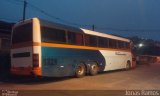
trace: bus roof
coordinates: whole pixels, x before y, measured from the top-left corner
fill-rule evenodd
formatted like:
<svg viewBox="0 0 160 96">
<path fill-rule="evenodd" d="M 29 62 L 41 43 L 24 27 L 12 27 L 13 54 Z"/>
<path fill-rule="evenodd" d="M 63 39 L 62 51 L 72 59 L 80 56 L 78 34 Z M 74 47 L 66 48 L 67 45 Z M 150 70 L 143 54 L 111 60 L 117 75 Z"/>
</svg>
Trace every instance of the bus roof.
<svg viewBox="0 0 160 96">
<path fill-rule="evenodd" d="M 127 42 L 130 42 L 130 40 L 126 38 L 118 36 L 112 35 L 105 33 L 98 32 L 89 30 L 88 29 L 80 28 L 75 27 L 62 24 L 48 21 L 43 19 L 37 18 L 31 18 L 34 19 L 38 19 L 39 20 L 41 25 L 43 26 L 44 25 L 45 26 L 52 27 L 65 30 L 76 32 L 81 33 L 92 35 L 97 36 L 103 37 L 107 38 L 114 39 Z M 31 19 L 28 19 L 24 21 L 24 22 L 31 21 Z M 19 22 L 22 23 L 23 23 L 23 22 Z"/>
<path fill-rule="evenodd" d="M 126 38 L 117 36 L 104 33 L 102 33 L 94 31 L 81 28 L 81 31 L 82 29 L 84 33 L 87 34 L 98 36 L 103 37 L 114 39 L 127 42 L 130 42 L 130 40 Z"/>
<path fill-rule="evenodd" d="M 130 40 L 126 38 L 117 36 L 104 33 L 93 31 L 81 28 L 78 28 L 66 25 L 53 22 L 47 21 L 48 20 L 39 19 L 41 24 L 43 25 L 43 24 L 48 26 L 52 26 L 62 29 L 66 30 L 66 29 L 70 31 L 78 32 L 88 34 L 97 36 L 104 37 L 112 39 L 120 40 L 123 41 L 130 42 Z"/>
</svg>

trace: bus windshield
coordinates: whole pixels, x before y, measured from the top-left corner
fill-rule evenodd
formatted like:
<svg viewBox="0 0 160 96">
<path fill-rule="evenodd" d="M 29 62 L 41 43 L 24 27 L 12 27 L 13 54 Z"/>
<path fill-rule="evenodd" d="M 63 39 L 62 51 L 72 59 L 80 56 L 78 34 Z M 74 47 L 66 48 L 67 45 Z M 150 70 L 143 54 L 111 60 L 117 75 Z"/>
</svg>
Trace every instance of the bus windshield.
<svg viewBox="0 0 160 96">
<path fill-rule="evenodd" d="M 25 42 L 32 41 L 32 23 L 26 23 L 28 24 L 21 25 L 17 27 L 16 26 L 13 30 L 12 40 L 12 44 L 22 43 Z"/>
</svg>

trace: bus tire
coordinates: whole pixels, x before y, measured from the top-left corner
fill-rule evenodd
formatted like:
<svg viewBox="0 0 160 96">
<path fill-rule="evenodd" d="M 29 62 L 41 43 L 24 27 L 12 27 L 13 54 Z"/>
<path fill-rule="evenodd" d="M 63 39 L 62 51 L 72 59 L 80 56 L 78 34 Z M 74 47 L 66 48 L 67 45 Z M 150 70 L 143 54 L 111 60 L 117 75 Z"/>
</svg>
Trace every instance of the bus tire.
<svg viewBox="0 0 160 96">
<path fill-rule="evenodd" d="M 90 67 L 89 73 L 92 77 L 93 76 L 98 74 L 98 69 L 99 69 L 97 64 L 95 63 L 93 64 L 91 64 Z"/>
<path fill-rule="evenodd" d="M 127 61 L 126 68 L 126 70 L 130 70 L 131 68 L 131 62 L 129 61 Z"/>
<path fill-rule="evenodd" d="M 78 64 L 78 65 L 76 69 L 75 76 L 78 78 L 84 77 L 86 73 L 86 66 L 82 63 Z"/>
</svg>

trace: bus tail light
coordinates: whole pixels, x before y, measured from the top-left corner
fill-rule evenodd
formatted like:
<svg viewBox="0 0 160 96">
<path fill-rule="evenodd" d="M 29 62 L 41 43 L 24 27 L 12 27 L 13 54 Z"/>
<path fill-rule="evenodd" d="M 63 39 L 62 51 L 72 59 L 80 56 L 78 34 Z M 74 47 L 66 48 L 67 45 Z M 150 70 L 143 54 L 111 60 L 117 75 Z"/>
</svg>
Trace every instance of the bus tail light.
<svg viewBox="0 0 160 96">
<path fill-rule="evenodd" d="M 132 61 L 136 61 L 136 57 L 135 59 L 133 56 Z"/>
<path fill-rule="evenodd" d="M 39 67 L 39 54 L 33 54 L 33 68 Z"/>
</svg>

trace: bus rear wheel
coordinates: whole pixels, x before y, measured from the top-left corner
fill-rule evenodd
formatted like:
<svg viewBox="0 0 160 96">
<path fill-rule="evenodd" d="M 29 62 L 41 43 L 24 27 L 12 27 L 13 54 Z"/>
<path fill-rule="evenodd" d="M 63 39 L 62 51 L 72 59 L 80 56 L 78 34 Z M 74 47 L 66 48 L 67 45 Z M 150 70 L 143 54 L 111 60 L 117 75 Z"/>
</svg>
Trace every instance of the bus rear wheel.
<svg viewBox="0 0 160 96">
<path fill-rule="evenodd" d="M 98 73 L 98 65 L 96 64 L 92 64 L 90 67 L 90 72 L 89 72 L 91 76 L 97 75 Z"/>
<path fill-rule="evenodd" d="M 86 73 L 86 68 L 84 64 L 82 63 L 78 65 L 76 69 L 75 76 L 78 78 L 84 77 Z"/>
</svg>

